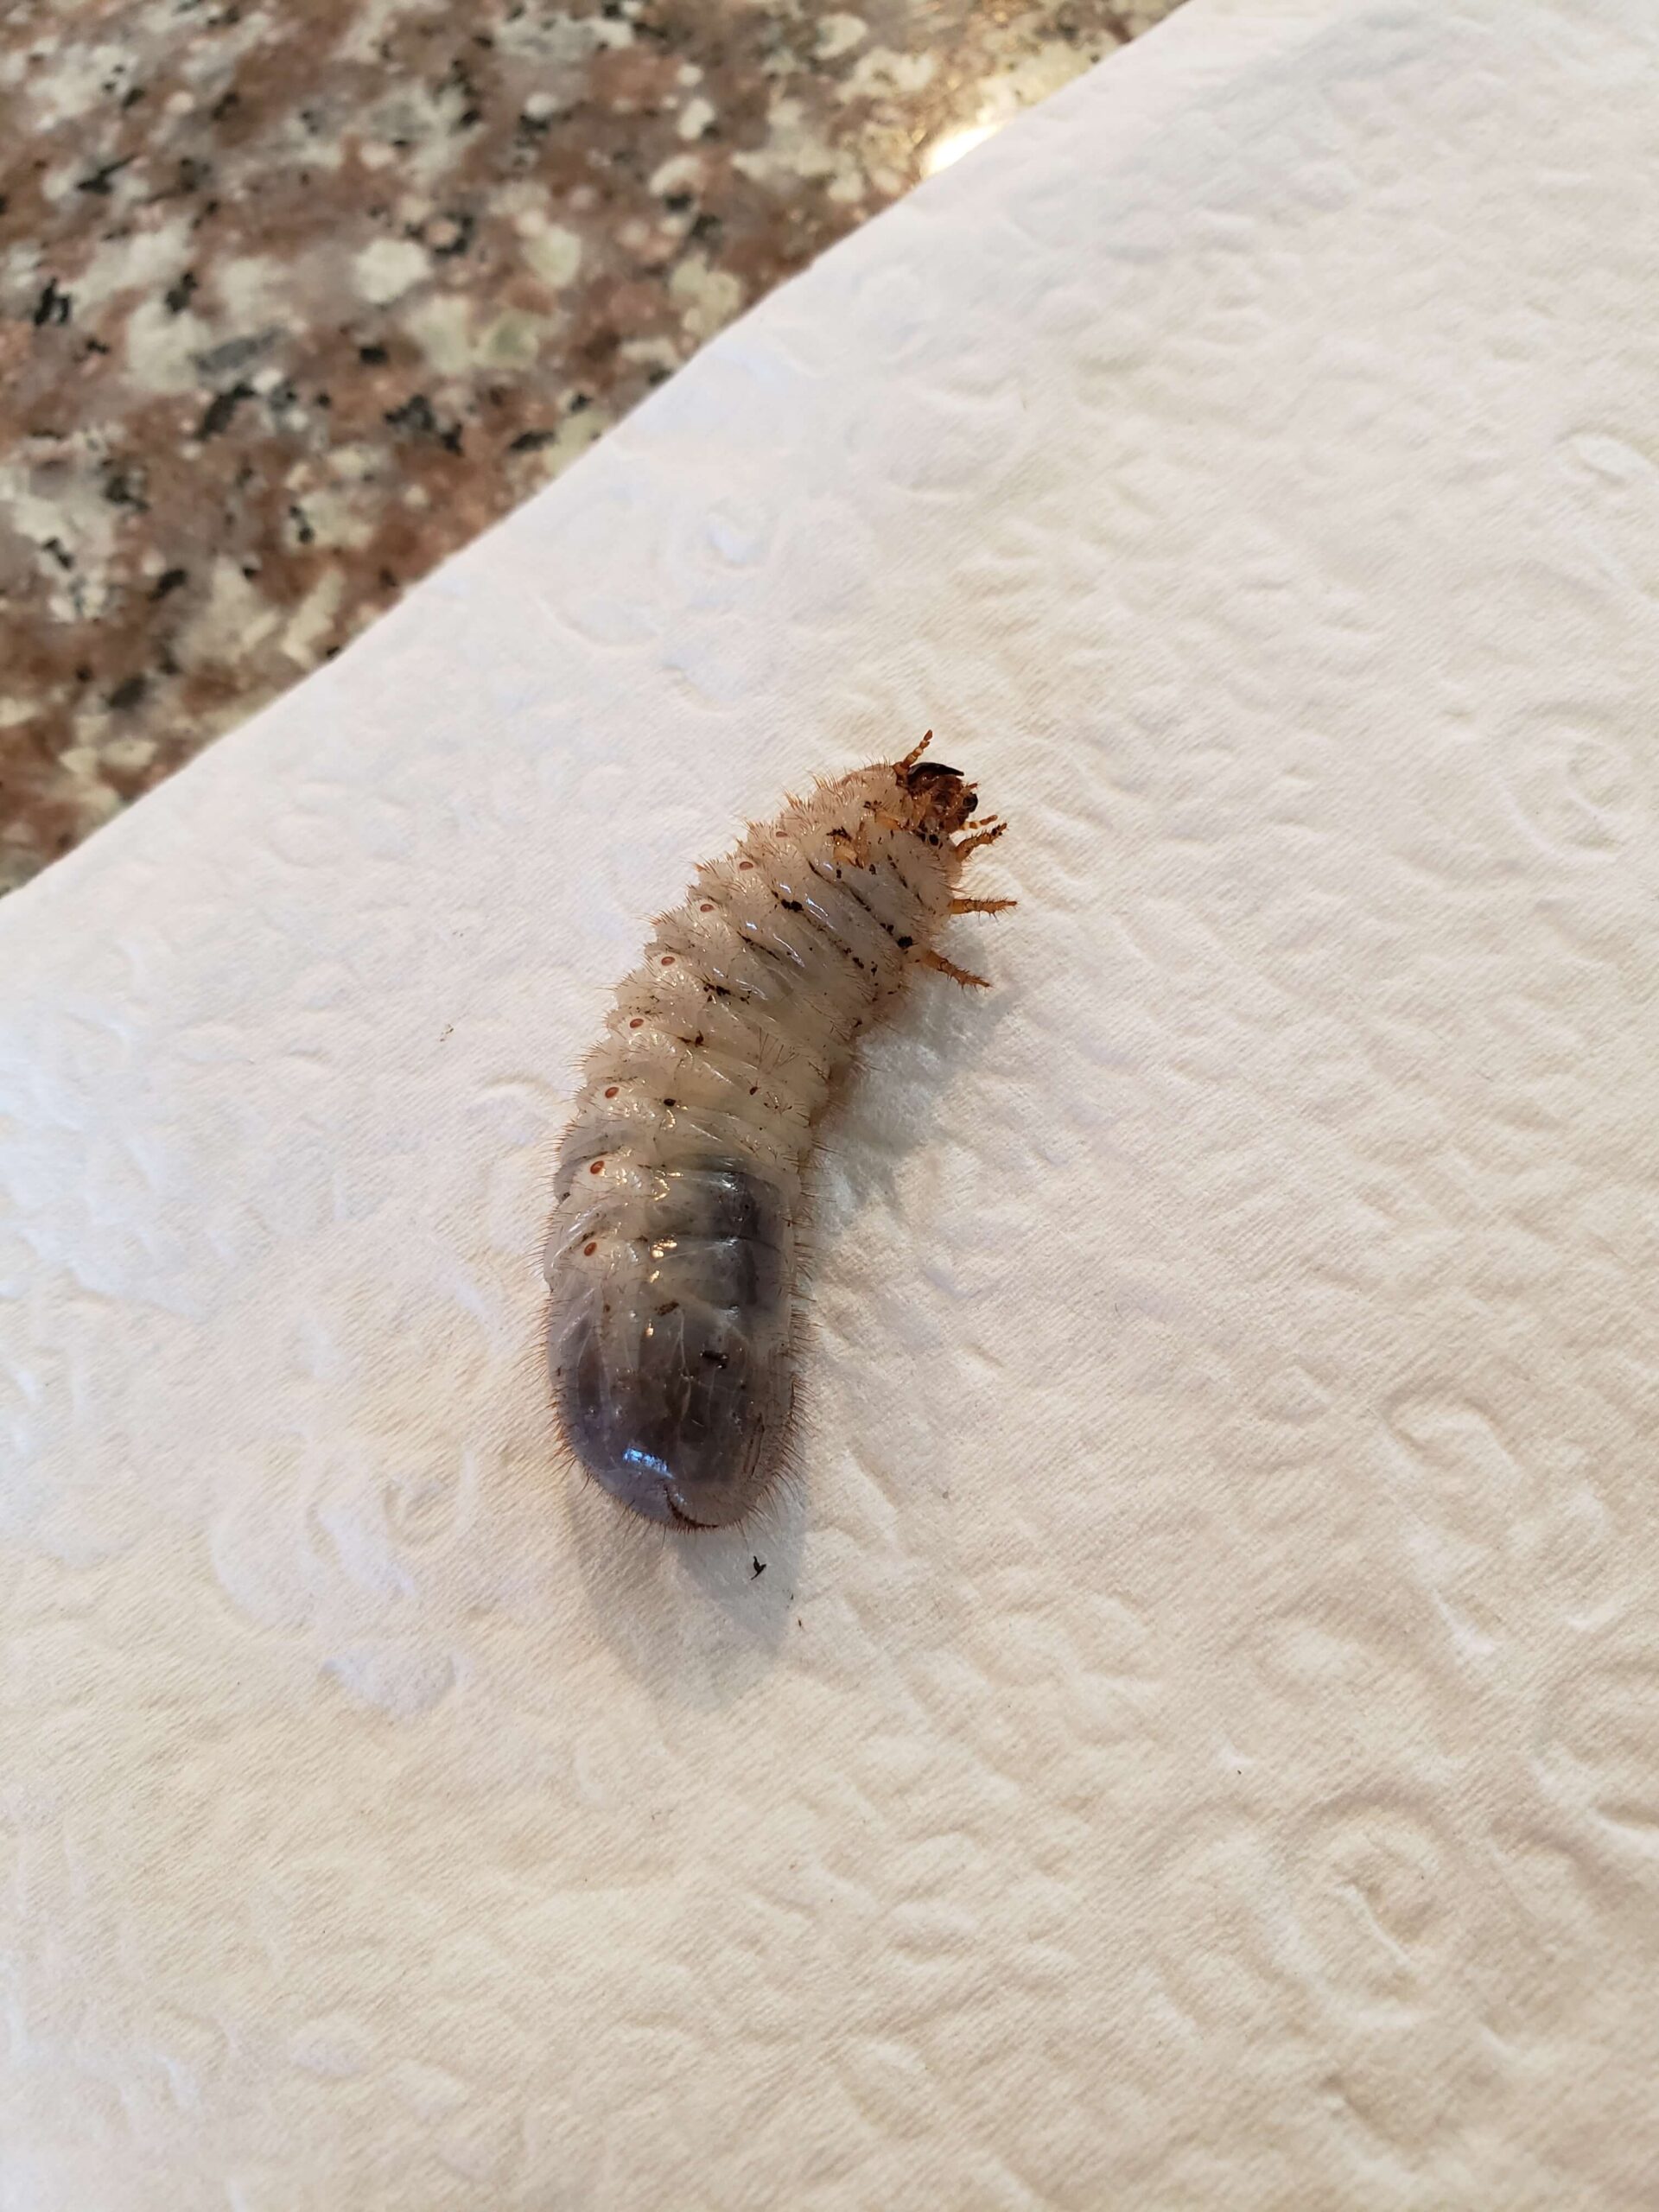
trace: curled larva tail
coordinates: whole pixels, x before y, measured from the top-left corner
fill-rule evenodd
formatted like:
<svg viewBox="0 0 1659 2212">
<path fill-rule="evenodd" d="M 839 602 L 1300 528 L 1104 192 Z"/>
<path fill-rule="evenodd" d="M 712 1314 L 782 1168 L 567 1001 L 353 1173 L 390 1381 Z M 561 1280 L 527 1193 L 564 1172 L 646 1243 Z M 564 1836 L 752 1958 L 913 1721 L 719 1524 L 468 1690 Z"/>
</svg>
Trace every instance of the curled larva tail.
<svg viewBox="0 0 1659 2212">
<path fill-rule="evenodd" d="M 581 1464 L 613 1495 L 645 1517 L 683 1525 L 718 1526 L 741 1518 L 765 1487 L 787 1427 L 793 1392 L 788 1362 L 794 1236 L 785 1192 L 736 1158 L 699 1155 L 682 1165 L 652 1164 L 614 1220 L 556 1258 L 549 1272 L 554 1294 L 549 1347 L 565 1437 Z"/>
<path fill-rule="evenodd" d="M 790 804 L 773 823 L 751 829 L 733 855 L 702 868 L 683 906 L 660 918 L 643 962 L 620 985 L 604 1035 L 590 1057 L 562 1156 L 544 1264 L 550 1293 L 548 1357 L 563 1438 L 584 1471 L 634 1513 L 673 1527 L 712 1528 L 740 1521 L 762 1497 L 780 1464 L 791 1407 L 796 1254 L 804 1173 L 817 1121 L 863 1030 L 882 1013 L 916 963 L 978 983 L 937 951 L 932 939 L 949 914 L 1007 904 L 955 899 L 963 865 L 997 830 L 965 835 L 977 798 L 958 771 L 922 760 L 927 739 L 901 761 L 853 772 Z"/>
</svg>

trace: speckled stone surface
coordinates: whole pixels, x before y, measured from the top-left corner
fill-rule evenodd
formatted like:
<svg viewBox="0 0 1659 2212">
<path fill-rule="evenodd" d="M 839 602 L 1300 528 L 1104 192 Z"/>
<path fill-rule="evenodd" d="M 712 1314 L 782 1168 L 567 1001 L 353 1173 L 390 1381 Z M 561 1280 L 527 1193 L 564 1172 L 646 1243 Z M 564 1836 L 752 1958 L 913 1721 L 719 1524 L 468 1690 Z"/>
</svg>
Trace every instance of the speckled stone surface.
<svg viewBox="0 0 1659 2212">
<path fill-rule="evenodd" d="M 128 0 L 122 5 L 14 0 L 0 21 L 0 887 L 12 887 L 340 646 L 436 563 L 535 490 L 736 314 L 909 187 L 971 132 L 1007 119 L 1171 10 L 1177 2 L 877 0 L 836 12 L 788 0 Z"/>
</svg>

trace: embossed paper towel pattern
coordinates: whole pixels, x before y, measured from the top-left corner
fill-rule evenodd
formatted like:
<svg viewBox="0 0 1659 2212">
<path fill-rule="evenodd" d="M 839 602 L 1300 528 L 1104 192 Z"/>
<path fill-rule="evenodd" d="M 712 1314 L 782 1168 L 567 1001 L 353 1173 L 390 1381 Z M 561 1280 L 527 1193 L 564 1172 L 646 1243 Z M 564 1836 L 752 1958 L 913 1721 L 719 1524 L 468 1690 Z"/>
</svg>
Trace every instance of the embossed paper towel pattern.
<svg viewBox="0 0 1659 2212">
<path fill-rule="evenodd" d="M 1654 2200 L 1659 2050 L 1659 1215 L 1654 1181 L 1659 518 L 1659 25 L 1637 3 L 1193 4 L 1166 27 L 861 233 L 723 339 L 605 445 L 320 676 L 0 909 L 0 1509 L 8 1706 L 0 1764 L 7 1882 L 4 2196 L 29 2212 L 626 2208 L 1630 2207 Z M 648 913 L 776 791 L 932 727 L 1020 824 L 996 888 L 1020 897 L 982 1007 L 938 996 L 880 1044 L 827 1154 L 802 1482 L 737 1546 L 633 1542 L 552 1463 L 535 1259 L 572 1070 Z"/>
</svg>

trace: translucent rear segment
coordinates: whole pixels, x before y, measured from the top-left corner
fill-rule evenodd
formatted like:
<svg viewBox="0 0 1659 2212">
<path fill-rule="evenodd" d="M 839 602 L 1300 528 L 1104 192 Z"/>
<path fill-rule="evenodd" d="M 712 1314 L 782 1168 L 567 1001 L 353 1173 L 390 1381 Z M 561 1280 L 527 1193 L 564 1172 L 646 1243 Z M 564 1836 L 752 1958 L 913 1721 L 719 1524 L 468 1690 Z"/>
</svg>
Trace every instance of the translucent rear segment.
<svg viewBox="0 0 1659 2212">
<path fill-rule="evenodd" d="M 792 1396 L 789 1360 L 794 1241 L 787 1211 L 777 1187 L 741 1162 L 727 1158 L 654 1173 L 650 1197 L 629 1209 L 632 1236 L 596 1240 L 594 1251 L 571 1250 L 554 1267 L 549 1354 L 555 1394 L 566 1438 L 583 1466 L 614 1497 L 646 1518 L 675 1525 L 721 1526 L 741 1519 L 758 1500 L 772 1475 Z"/>
</svg>

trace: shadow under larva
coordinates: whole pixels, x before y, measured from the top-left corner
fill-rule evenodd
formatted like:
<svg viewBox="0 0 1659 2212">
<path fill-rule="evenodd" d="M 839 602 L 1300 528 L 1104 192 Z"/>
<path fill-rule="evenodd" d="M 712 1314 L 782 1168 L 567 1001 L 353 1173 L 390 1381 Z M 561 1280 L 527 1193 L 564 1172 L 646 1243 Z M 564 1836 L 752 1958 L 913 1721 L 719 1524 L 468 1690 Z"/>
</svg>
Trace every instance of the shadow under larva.
<svg viewBox="0 0 1659 2212">
<path fill-rule="evenodd" d="M 966 987 L 986 982 L 940 953 L 934 939 L 950 915 L 996 911 L 1014 902 L 964 897 L 956 888 L 969 859 L 1003 834 L 1000 821 L 976 820 L 977 791 L 957 770 L 923 758 L 931 734 L 902 760 L 854 772 L 789 803 L 773 823 L 752 826 L 731 855 L 701 867 L 683 906 L 658 918 L 641 963 L 620 984 L 603 1035 L 588 1058 L 559 1162 L 544 1266 L 550 1294 L 548 1344 L 555 1404 L 564 1440 L 585 1473 L 632 1513 L 675 1530 L 728 1528 L 753 1512 L 784 1465 L 796 1389 L 795 1320 L 805 1176 L 821 1116 L 866 1031 L 885 1014 L 918 966 Z"/>
</svg>

